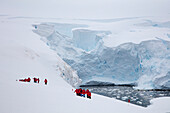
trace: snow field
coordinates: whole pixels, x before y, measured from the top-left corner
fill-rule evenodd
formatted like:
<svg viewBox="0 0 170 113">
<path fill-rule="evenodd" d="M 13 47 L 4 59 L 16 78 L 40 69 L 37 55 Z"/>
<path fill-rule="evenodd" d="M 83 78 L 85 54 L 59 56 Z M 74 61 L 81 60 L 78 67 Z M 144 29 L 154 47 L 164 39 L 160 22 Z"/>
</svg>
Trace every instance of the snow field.
<svg viewBox="0 0 170 113">
<path fill-rule="evenodd" d="M 51 50 L 49 48 L 45 43 L 40 40 L 40 37 L 32 32 L 32 27 L 31 25 L 35 22 L 32 20 L 17 19 L 12 20 L 4 19 L 0 19 L 0 67 L 0 104 L 0 113 L 88 113 L 111 113 L 115 112 L 120 113 L 141 113 L 145 112 L 150 113 L 164 113 L 170 111 L 169 106 L 170 102 L 170 98 L 162 98 L 153 100 L 153 105 L 147 108 L 144 108 L 107 97 L 100 96 L 92 93 L 92 99 L 90 100 L 85 98 L 75 96 L 72 90 L 73 88 L 68 84 L 59 76 L 60 72 L 55 69 L 56 65 L 60 66 L 64 65 L 62 60 Z M 31 83 L 25 83 L 16 81 L 16 79 L 22 78 L 29 77 L 33 78 L 34 76 L 40 78 L 40 84 L 34 84 L 32 80 Z M 46 87 L 42 81 L 46 77 L 50 81 Z"/>
</svg>

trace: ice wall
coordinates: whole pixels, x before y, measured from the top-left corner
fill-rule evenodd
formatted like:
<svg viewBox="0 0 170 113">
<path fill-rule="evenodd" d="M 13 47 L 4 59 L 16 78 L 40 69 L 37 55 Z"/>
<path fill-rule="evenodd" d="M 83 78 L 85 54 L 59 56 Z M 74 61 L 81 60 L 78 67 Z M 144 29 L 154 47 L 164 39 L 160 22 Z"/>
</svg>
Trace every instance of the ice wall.
<svg viewBox="0 0 170 113">
<path fill-rule="evenodd" d="M 79 27 L 84 28 L 88 27 L 87 25 L 81 24 L 74 24 L 60 23 L 43 23 L 39 25 L 33 25 L 33 26 L 35 29 L 36 30 L 40 31 L 36 33 L 40 34 L 39 35 L 47 37 L 53 32 L 57 32 L 63 35 L 71 38 L 72 36 L 73 38 L 72 29 L 75 28 Z"/>
<path fill-rule="evenodd" d="M 170 86 L 170 71 L 165 75 L 167 76 L 160 77 L 155 79 L 154 82 L 155 83 L 157 88 L 168 88 L 169 90 Z"/>
<path fill-rule="evenodd" d="M 76 29 L 72 31 L 73 33 L 73 39 L 74 45 L 78 48 L 80 48 L 86 51 L 89 51 L 95 48 L 99 40 L 103 38 L 105 36 L 111 33 L 108 31 L 97 31 L 85 29 Z"/>
<path fill-rule="evenodd" d="M 82 80 L 83 84 L 90 81 L 101 81 L 105 82 L 124 83 L 132 83 L 137 82 L 139 88 L 151 88 L 160 86 L 159 82 L 155 82 L 156 78 L 161 78 L 167 75 L 170 70 L 170 42 L 159 38 L 155 40 L 144 41 L 138 44 L 130 43 L 125 43 L 113 48 L 104 46 L 102 38 L 106 37 L 108 32 L 94 31 L 95 30 L 74 29 L 73 32 L 74 34 L 72 39 L 64 35 L 63 35 L 56 31 L 52 32 L 51 35 L 46 35 L 44 41 L 49 47 L 57 52 L 61 58 L 75 70 L 77 71 L 78 75 Z M 42 32 L 39 28 L 36 33 L 40 34 Z M 167 81 L 166 84 L 170 84 Z M 90 50 L 90 52 L 86 52 Z"/>
</svg>

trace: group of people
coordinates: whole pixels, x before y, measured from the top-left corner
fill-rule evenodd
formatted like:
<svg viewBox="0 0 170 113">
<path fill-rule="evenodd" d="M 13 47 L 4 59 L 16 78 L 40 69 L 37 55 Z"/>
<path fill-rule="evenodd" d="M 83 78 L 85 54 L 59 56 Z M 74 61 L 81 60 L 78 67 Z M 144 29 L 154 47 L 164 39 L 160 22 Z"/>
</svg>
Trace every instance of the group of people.
<svg viewBox="0 0 170 113">
<path fill-rule="evenodd" d="M 79 88 L 80 89 L 77 89 L 73 92 L 77 92 L 76 93 L 77 96 L 81 96 L 85 97 L 86 94 L 87 96 L 87 98 L 91 99 L 91 93 L 87 88 L 87 90 Z"/>
<path fill-rule="evenodd" d="M 30 82 L 31 81 L 30 77 L 23 79 L 19 79 L 19 81 L 26 82 Z M 39 83 L 40 81 L 40 79 L 35 77 L 33 79 L 34 83 Z M 45 85 L 47 85 L 47 79 L 44 80 Z"/>
</svg>

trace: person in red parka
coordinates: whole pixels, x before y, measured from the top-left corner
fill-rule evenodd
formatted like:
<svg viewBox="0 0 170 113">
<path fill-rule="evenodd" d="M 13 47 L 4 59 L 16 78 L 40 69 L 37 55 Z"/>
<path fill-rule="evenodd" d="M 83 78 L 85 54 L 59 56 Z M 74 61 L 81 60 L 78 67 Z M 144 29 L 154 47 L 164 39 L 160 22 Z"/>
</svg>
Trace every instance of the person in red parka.
<svg viewBox="0 0 170 113">
<path fill-rule="evenodd" d="M 28 76 L 28 79 L 25 79 L 26 82 L 30 82 L 31 80 Z"/>
<path fill-rule="evenodd" d="M 85 97 L 86 92 L 84 88 L 82 91 L 82 96 Z"/>
<path fill-rule="evenodd" d="M 38 79 L 34 77 L 34 79 L 33 77 L 34 83 L 38 83 L 37 82 Z"/>
<path fill-rule="evenodd" d="M 44 80 L 45 84 L 46 86 L 47 84 L 47 79 Z"/>
<path fill-rule="evenodd" d="M 87 89 L 86 92 L 86 94 L 90 91 Z"/>
<path fill-rule="evenodd" d="M 86 90 L 87 98 L 91 99 L 91 93 L 88 89 Z"/>
<path fill-rule="evenodd" d="M 32 80 L 30 78 L 26 79 L 27 78 L 23 79 L 19 79 L 19 81 L 26 82 L 30 82 Z"/>
</svg>

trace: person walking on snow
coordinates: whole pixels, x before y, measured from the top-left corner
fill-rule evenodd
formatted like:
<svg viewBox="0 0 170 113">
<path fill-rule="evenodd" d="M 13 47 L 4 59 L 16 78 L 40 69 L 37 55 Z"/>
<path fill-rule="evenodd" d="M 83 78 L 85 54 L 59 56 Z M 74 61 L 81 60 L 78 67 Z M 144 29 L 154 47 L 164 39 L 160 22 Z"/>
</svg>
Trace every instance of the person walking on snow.
<svg viewBox="0 0 170 113">
<path fill-rule="evenodd" d="M 32 80 L 30 78 L 26 79 L 27 78 L 23 79 L 19 79 L 19 81 L 26 82 L 30 82 Z"/>
<path fill-rule="evenodd" d="M 85 93 L 85 89 L 83 89 L 82 92 L 82 96 L 85 97 L 86 91 Z"/>
<path fill-rule="evenodd" d="M 34 77 L 33 79 L 35 84 L 36 82 L 37 84 L 37 78 Z"/>
<path fill-rule="evenodd" d="M 88 89 L 86 90 L 87 98 L 91 99 L 91 93 Z"/>
<path fill-rule="evenodd" d="M 47 79 L 44 80 L 45 84 L 46 86 L 47 84 Z"/>
<path fill-rule="evenodd" d="M 29 76 L 28 79 L 25 79 L 26 82 L 30 82 L 31 80 Z"/>
</svg>

